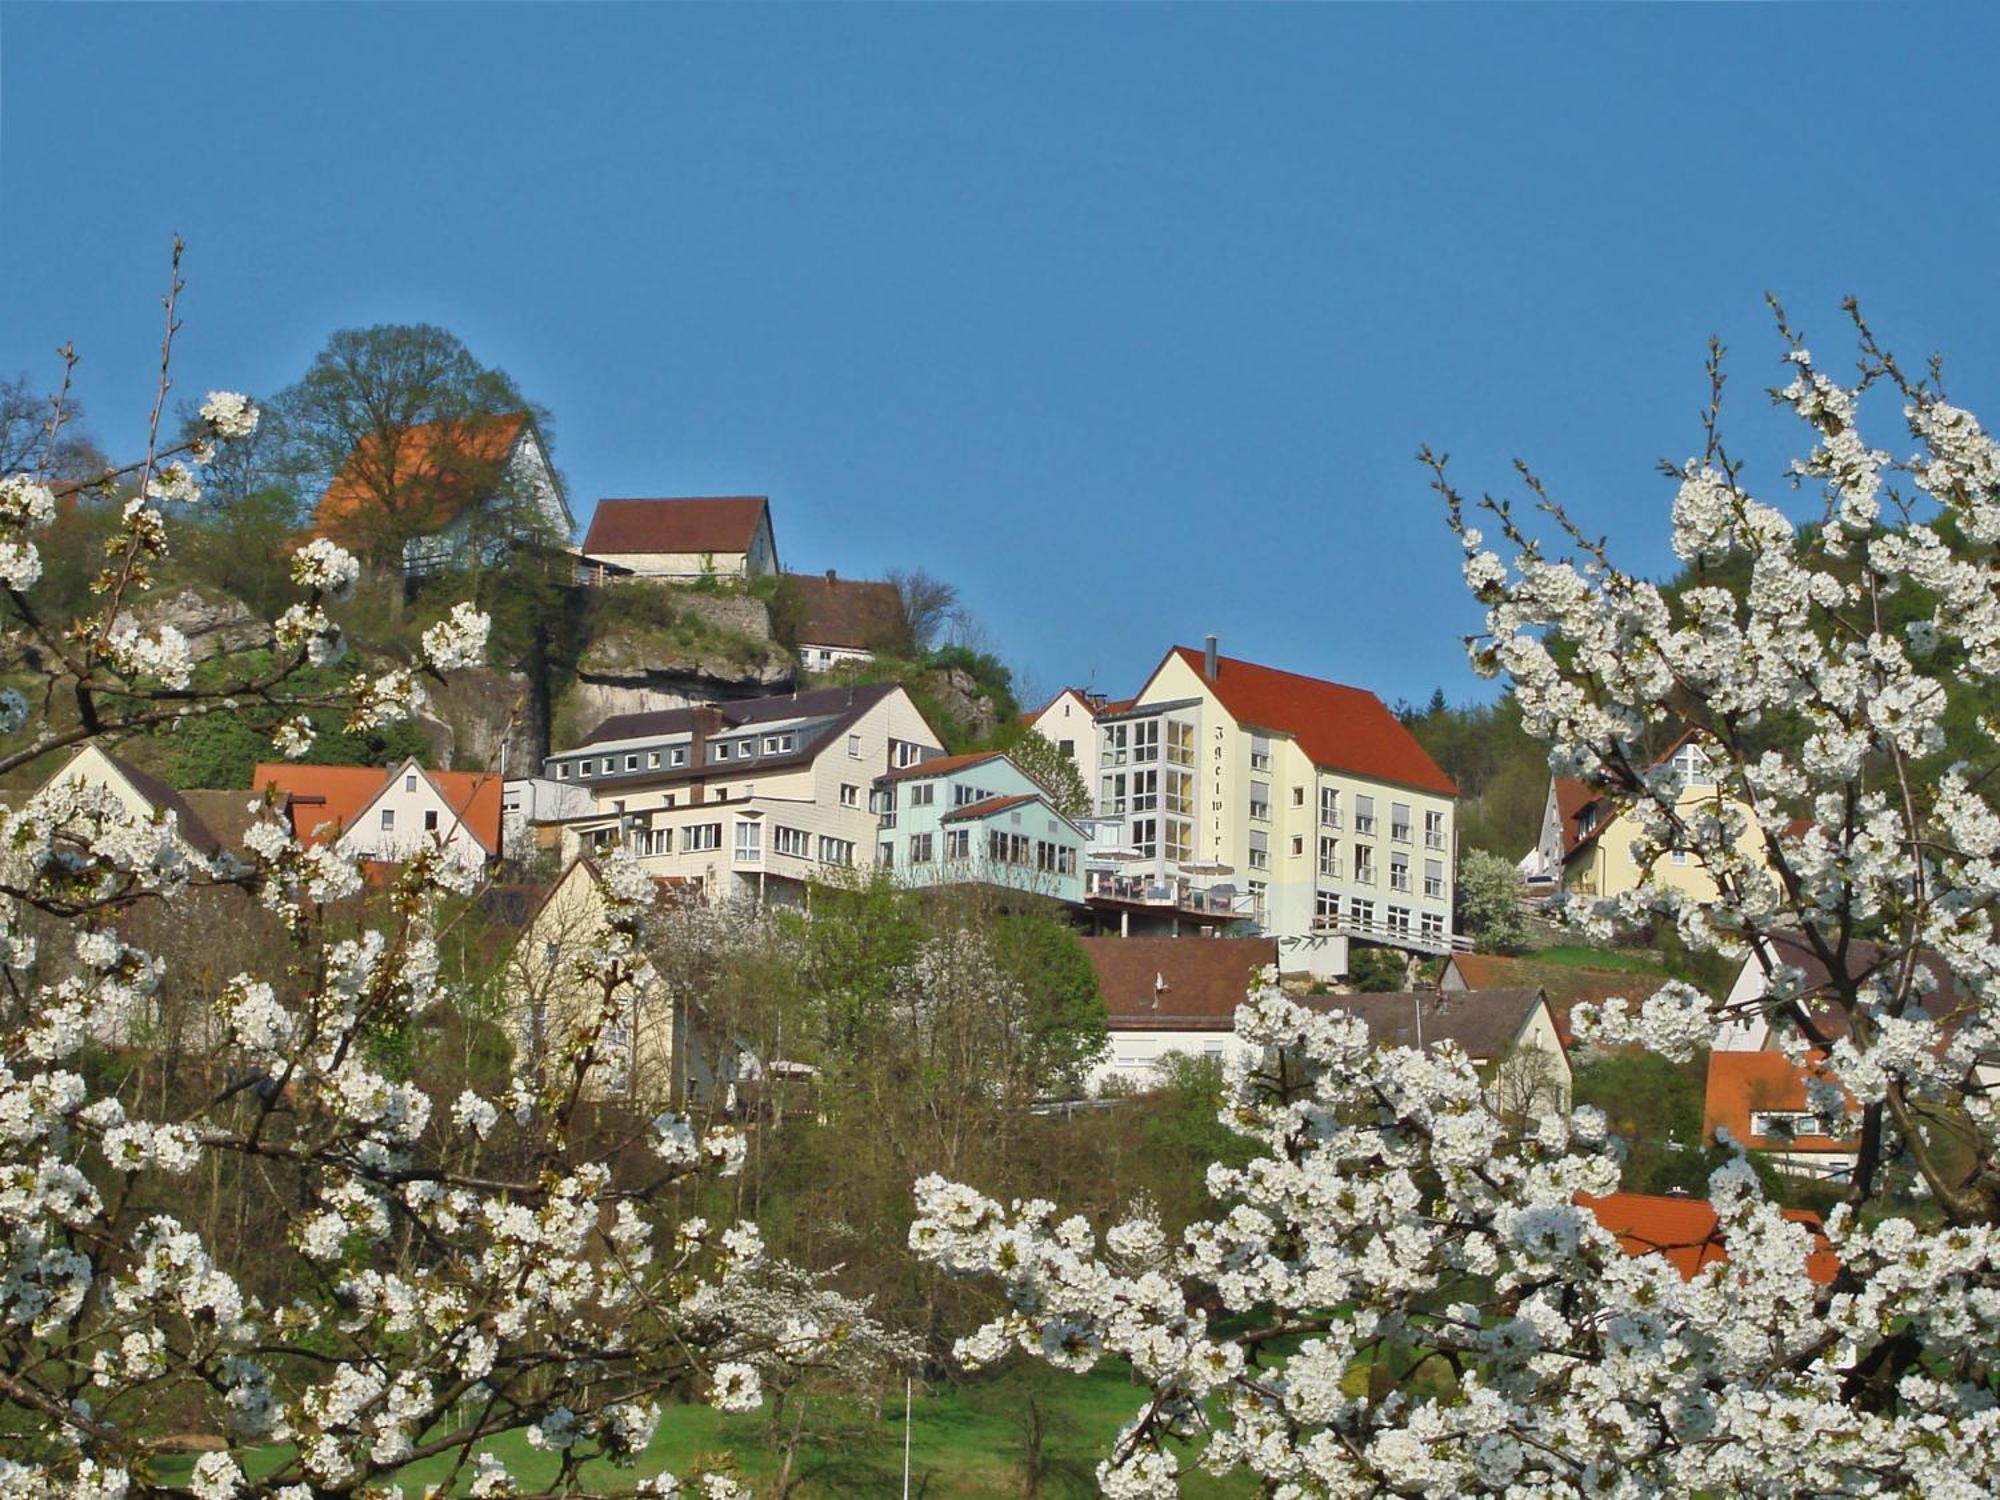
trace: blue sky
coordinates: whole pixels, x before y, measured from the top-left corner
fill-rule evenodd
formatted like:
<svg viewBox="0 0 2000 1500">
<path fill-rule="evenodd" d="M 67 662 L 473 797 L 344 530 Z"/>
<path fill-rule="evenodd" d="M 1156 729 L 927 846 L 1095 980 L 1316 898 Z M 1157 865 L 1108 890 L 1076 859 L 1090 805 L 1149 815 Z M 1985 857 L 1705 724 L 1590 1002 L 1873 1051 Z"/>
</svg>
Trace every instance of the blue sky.
<svg viewBox="0 0 2000 1500">
<path fill-rule="evenodd" d="M 444 324 L 556 413 L 555 448 L 581 522 L 599 495 L 769 493 L 787 565 L 859 576 L 917 566 L 956 583 L 997 650 L 1044 693 L 1069 680 L 1129 691 L 1171 643 L 1218 632 L 1228 652 L 1409 697 L 1483 695 L 1458 642 L 1478 621 L 1414 450 L 1444 447 L 1466 486 L 1504 486 L 1521 454 L 1640 571 L 1665 571 L 1665 487 L 1652 465 L 1695 448 L 1706 336 L 1733 346 L 1738 444 L 1770 489 L 1795 443 L 1760 395 L 1778 371 L 1763 292 L 1781 293 L 1823 356 L 1845 351 L 1838 299 L 1852 290 L 1899 351 L 1947 353 L 1953 396 L 2000 422 L 1994 10 L 1869 7 L 1215 8 L 6 5 L 0 6 L 0 372 L 51 370 L 50 348 L 74 338 L 93 430 L 121 450 L 143 431 L 168 237 L 190 243 L 179 388 L 273 391 L 298 376 L 332 328 L 417 319 Z"/>
</svg>

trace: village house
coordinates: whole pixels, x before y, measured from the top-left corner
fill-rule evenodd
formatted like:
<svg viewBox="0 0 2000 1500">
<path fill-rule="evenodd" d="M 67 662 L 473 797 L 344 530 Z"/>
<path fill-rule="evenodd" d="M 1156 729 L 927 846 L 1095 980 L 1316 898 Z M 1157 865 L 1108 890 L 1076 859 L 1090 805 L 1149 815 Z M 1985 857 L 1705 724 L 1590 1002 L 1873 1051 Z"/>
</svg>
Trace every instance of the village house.
<svg viewBox="0 0 2000 1500">
<path fill-rule="evenodd" d="M 563 858 L 630 847 L 650 873 L 696 885 L 714 899 L 741 896 L 790 902 L 802 899 L 808 883 L 873 867 L 880 823 L 869 793 L 880 775 L 944 753 L 941 740 L 900 684 L 832 688 L 609 718 L 579 744 L 547 758 L 545 778 L 589 789 L 592 810 L 560 823 Z"/>
<path fill-rule="evenodd" d="M 1091 1070 L 1086 1087 L 1095 1095 L 1107 1087 L 1144 1090 L 1162 1083 L 1157 1065 L 1175 1054 L 1220 1061 L 1248 1050 L 1235 1033 L 1234 1015 L 1262 971 L 1277 963 L 1277 943 L 1271 938 L 1094 937 L 1078 939 L 1096 973 L 1107 1016 L 1109 1048 Z"/>
<path fill-rule="evenodd" d="M 1667 982 L 1666 976 L 1538 961 L 1532 958 L 1458 951 L 1448 959 L 1438 981 L 1438 988 L 1445 993 L 1531 987 L 1542 991 L 1564 1048 L 1574 1046 L 1573 1012 L 1580 1003 L 1599 1005 L 1620 997 L 1636 1006 Z"/>
<path fill-rule="evenodd" d="M 768 498 L 760 496 L 666 498 L 606 498 L 598 501 L 581 549 L 580 575 L 585 582 L 605 582 L 624 577 L 688 582 L 706 578 L 747 581 L 778 572 L 779 564 Z"/>
<path fill-rule="evenodd" d="M 1097 773 L 1097 738 L 1096 719 L 1101 714 L 1119 712 L 1132 707 L 1132 700 L 1109 701 L 1102 695 L 1067 686 L 1040 708 L 1023 713 L 1022 719 L 1026 726 L 1054 744 L 1076 769 L 1080 782 L 1087 788 L 1093 786 Z"/>
<path fill-rule="evenodd" d="M 92 742 L 83 743 L 43 784 L 41 793 L 64 784 L 104 789 L 131 818 L 173 824 L 176 843 L 190 855 L 206 859 L 228 850 L 241 854 L 236 841 L 249 824 L 251 795 L 245 792 L 204 792 L 184 793 Z M 218 833 L 211 820 L 225 832 Z"/>
<path fill-rule="evenodd" d="M 300 843 L 329 842 L 348 856 L 373 863 L 399 863 L 423 848 L 441 847 L 462 867 L 481 873 L 501 854 L 501 778 L 490 773 L 429 771 L 412 758 L 395 767 L 319 766 L 286 762 L 257 764 L 253 773 L 253 788 L 272 794 Z"/>
<path fill-rule="evenodd" d="M 831 568 L 823 574 L 787 574 L 785 581 L 797 607 L 797 650 L 802 667 L 809 672 L 821 672 L 846 663 L 868 662 L 883 650 L 907 652 L 908 645 L 901 593 L 892 582 L 842 579 Z"/>
<path fill-rule="evenodd" d="M 1815 1052 L 1800 1066 L 1777 1051 L 1714 1051 L 1710 1052 L 1704 1101 L 1703 1140 L 1719 1142 L 1723 1133 L 1738 1146 L 1760 1153 L 1776 1170 L 1799 1176 L 1844 1182 L 1851 1174 L 1858 1156 L 1857 1140 L 1851 1134 L 1828 1135 L 1824 1130 L 1807 1094 L 1809 1080 L 1833 1081 L 1823 1066 L 1824 1054 Z"/>
<path fill-rule="evenodd" d="M 1573 1070 L 1548 1002 L 1539 987 L 1461 991 L 1426 990 L 1332 996 L 1310 1001 L 1316 1008 L 1353 1015 L 1365 1023 L 1376 1045 L 1429 1049 L 1449 1041 L 1457 1045 L 1480 1072 L 1486 1084 L 1489 1104 L 1507 1118 L 1536 1119 L 1568 1111 L 1574 1082 Z"/>
<path fill-rule="evenodd" d="M 411 426 L 391 441 L 371 436 L 359 442 L 320 498 L 314 513 L 314 531 L 358 553 L 380 559 L 386 547 L 398 547 L 405 578 L 495 562 L 510 547 L 524 541 L 568 548 L 575 524 L 542 438 L 528 412 L 467 416 Z"/>
<path fill-rule="evenodd" d="M 601 868 L 589 858 L 571 861 L 533 912 L 507 958 L 502 977 L 502 992 L 520 1072 L 537 1077 L 568 1056 L 575 1039 L 595 1028 L 594 1058 L 584 1074 L 584 1091 L 592 1097 L 626 1098 L 646 1107 L 705 1106 L 725 1101 L 737 1084 L 757 1073 L 755 1060 L 732 1045 L 717 1052 L 694 1017 L 657 983 L 641 993 L 628 985 L 613 997 L 617 1014 L 604 1018 L 605 986 L 593 973 L 591 955 L 603 940 L 606 909 Z M 674 899 L 663 884 L 661 899 Z"/>
<path fill-rule="evenodd" d="M 1553 889 L 1557 884 L 1581 897 L 1614 897 L 1647 886 L 1680 891 L 1702 902 L 1717 899 L 1718 886 L 1697 853 L 1685 848 L 1673 848 L 1647 868 L 1633 854 L 1640 827 L 1630 810 L 1619 808 L 1610 796 L 1575 779 L 1552 777 L 1538 843 L 1518 865 L 1530 888 Z M 1675 812 L 1685 821 L 1726 812 L 1741 813 L 1745 823 L 1736 848 L 1760 864 L 1767 855 L 1762 834 L 1748 806 L 1723 794 L 1709 754 L 1695 734 L 1684 734 L 1654 765 L 1672 764 L 1682 779 Z"/>
<path fill-rule="evenodd" d="M 1173 647 L 1128 706 L 1106 705 L 1095 714 L 1094 786 L 1099 834 L 1088 862 L 1087 898 L 1105 913 L 1230 920 L 1279 939 L 1284 968 L 1330 978 L 1346 973 L 1350 939 L 1443 955 L 1456 946 L 1451 933 L 1455 786 L 1373 693 L 1220 655 L 1211 636 L 1204 651 Z M 1062 708 L 1061 697 L 1037 716 L 1038 726 Z"/>
<path fill-rule="evenodd" d="M 929 758 L 878 777 L 873 797 L 880 821 L 877 864 L 906 886 L 929 886 L 973 883 L 1034 894 L 1079 906 L 1082 900 L 1081 864 L 1086 840 L 1085 831 L 1056 811 L 1045 791 L 1001 752 Z"/>
</svg>

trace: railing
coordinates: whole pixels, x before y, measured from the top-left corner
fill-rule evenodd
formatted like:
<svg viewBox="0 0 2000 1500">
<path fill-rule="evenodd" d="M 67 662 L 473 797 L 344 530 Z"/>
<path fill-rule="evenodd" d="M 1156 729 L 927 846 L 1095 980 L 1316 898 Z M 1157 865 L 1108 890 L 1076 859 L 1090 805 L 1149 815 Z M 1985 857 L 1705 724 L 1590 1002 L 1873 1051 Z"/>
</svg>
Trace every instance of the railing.
<svg viewBox="0 0 2000 1500">
<path fill-rule="evenodd" d="M 1470 937 L 1454 933 L 1426 932 L 1418 925 L 1392 924 L 1380 919 L 1359 919 L 1345 915 L 1337 916 L 1315 915 L 1311 929 L 1314 933 L 1341 934 L 1431 953 L 1471 951 L 1474 945 Z"/>
<path fill-rule="evenodd" d="M 1354 830 L 1358 835 L 1371 836 L 1375 833 L 1376 819 L 1372 816 L 1357 815 L 1355 819 Z"/>
<path fill-rule="evenodd" d="M 1158 880 L 1148 877 L 1118 875 L 1100 871 L 1086 872 L 1086 897 L 1216 916 L 1250 915 L 1252 910 L 1246 895 L 1194 889 L 1185 879 Z"/>
</svg>

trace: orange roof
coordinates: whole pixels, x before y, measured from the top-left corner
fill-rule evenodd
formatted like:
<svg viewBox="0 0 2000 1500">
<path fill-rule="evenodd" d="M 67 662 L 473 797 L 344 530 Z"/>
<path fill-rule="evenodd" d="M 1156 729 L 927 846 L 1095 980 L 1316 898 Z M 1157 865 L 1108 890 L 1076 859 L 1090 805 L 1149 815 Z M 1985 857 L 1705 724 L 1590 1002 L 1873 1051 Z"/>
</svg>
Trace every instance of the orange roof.
<svg viewBox="0 0 2000 1500">
<path fill-rule="evenodd" d="M 1290 734 L 1314 764 L 1453 798 L 1457 787 L 1378 698 L 1368 691 L 1221 656 L 1212 689 L 1230 715 L 1241 723 Z M 1204 652 L 1179 645 L 1172 650 L 1200 677 L 1204 670 Z"/>
<path fill-rule="evenodd" d="M 1555 777 L 1553 783 L 1562 833 L 1562 851 L 1566 857 L 1584 839 L 1579 819 L 1585 810 L 1599 799 L 1600 793 L 1586 782 L 1576 778 Z"/>
<path fill-rule="evenodd" d="M 296 838 L 307 844 L 333 839 L 348 828 L 386 786 L 393 775 L 404 774 L 404 766 L 385 767 L 321 766 L 260 762 L 253 774 L 253 789 L 274 788 L 283 801 Z M 489 855 L 500 852 L 502 779 L 493 773 L 430 771 L 418 768 Z"/>
<path fill-rule="evenodd" d="M 942 775 L 1001 758 L 1002 751 L 988 751 L 931 758 L 892 770 L 879 779 L 893 781 L 925 778 Z"/>
<path fill-rule="evenodd" d="M 375 435 L 363 437 L 317 503 L 313 529 L 345 544 L 367 542 L 371 508 L 379 508 L 384 493 L 395 492 L 398 525 L 417 533 L 439 531 L 471 506 L 490 496 L 529 419 L 526 411 L 419 424 L 400 432 L 392 448 Z"/>
<path fill-rule="evenodd" d="M 1685 1279 L 1691 1279 L 1707 1265 L 1726 1263 L 1729 1257 L 1712 1204 L 1697 1198 L 1619 1192 L 1596 1198 L 1579 1193 L 1576 1204 L 1590 1209 L 1603 1227 L 1615 1236 L 1627 1255 L 1660 1254 L 1669 1260 Z M 1813 1233 L 1813 1246 L 1806 1258 L 1806 1273 L 1815 1284 L 1831 1284 L 1839 1268 L 1818 1216 L 1808 1210 L 1783 1210 L 1785 1218 L 1806 1225 Z"/>
<path fill-rule="evenodd" d="M 1029 793 L 988 797 L 980 801 L 956 808 L 946 813 L 940 821 L 978 820 L 1008 809 L 1040 800 L 1038 794 Z"/>
<path fill-rule="evenodd" d="M 747 553 L 768 510 L 768 499 L 760 496 L 653 498 L 604 498 L 597 503 L 581 550 L 588 555 Z"/>
<path fill-rule="evenodd" d="M 1726 1128 L 1733 1140 L 1750 1149 L 1772 1149 L 1793 1152 L 1852 1152 L 1854 1142 L 1818 1134 L 1770 1137 L 1751 1132 L 1752 1112 L 1802 1112 L 1808 1110 L 1806 1083 L 1810 1076 L 1826 1076 L 1820 1066 L 1823 1054 L 1815 1054 L 1804 1067 L 1792 1064 L 1782 1053 L 1771 1051 L 1747 1052 L 1715 1051 L 1710 1054 L 1704 1103 L 1703 1138 L 1711 1139 L 1719 1128 Z"/>
</svg>

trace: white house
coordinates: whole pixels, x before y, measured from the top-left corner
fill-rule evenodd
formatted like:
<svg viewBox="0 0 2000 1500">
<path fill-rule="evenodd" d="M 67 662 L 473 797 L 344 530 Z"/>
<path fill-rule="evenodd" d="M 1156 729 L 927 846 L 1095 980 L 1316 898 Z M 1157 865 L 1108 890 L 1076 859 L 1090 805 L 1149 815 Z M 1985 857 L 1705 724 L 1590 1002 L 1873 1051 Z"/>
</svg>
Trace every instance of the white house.
<svg viewBox="0 0 2000 1500">
<path fill-rule="evenodd" d="M 878 856 L 879 815 L 873 790 L 878 776 L 944 753 L 941 741 L 901 685 L 882 684 L 821 689 L 758 699 L 612 717 L 579 744 L 548 757 L 545 778 L 589 790 L 592 809 L 559 823 L 565 857 L 628 845 L 652 874 L 698 886 L 715 899 L 738 895 L 789 902 L 803 899 L 807 884 L 871 868 Z"/>
<path fill-rule="evenodd" d="M 364 861 L 393 863 L 409 859 L 420 848 L 441 847 L 465 868 L 482 872 L 500 853 L 502 779 L 487 773 L 429 771 L 410 758 L 398 766 L 387 768 L 261 763 L 253 771 L 254 788 L 274 790 L 297 838 L 304 842 L 331 841 L 344 852 Z"/>
<path fill-rule="evenodd" d="M 668 498 L 605 498 L 598 502 L 582 547 L 584 577 L 593 583 L 628 577 L 691 581 L 707 577 L 745 581 L 779 571 L 768 498 L 760 496 Z"/>
<path fill-rule="evenodd" d="M 1089 1073 L 1087 1088 L 1096 1094 L 1107 1086 L 1146 1089 L 1161 1082 L 1157 1064 L 1176 1054 L 1219 1061 L 1245 1050 L 1234 1031 L 1234 1015 L 1261 971 L 1277 962 L 1277 944 L 1270 938 L 1095 937 L 1079 939 L 1095 970 L 1106 1009 L 1110 1048 Z"/>
</svg>

